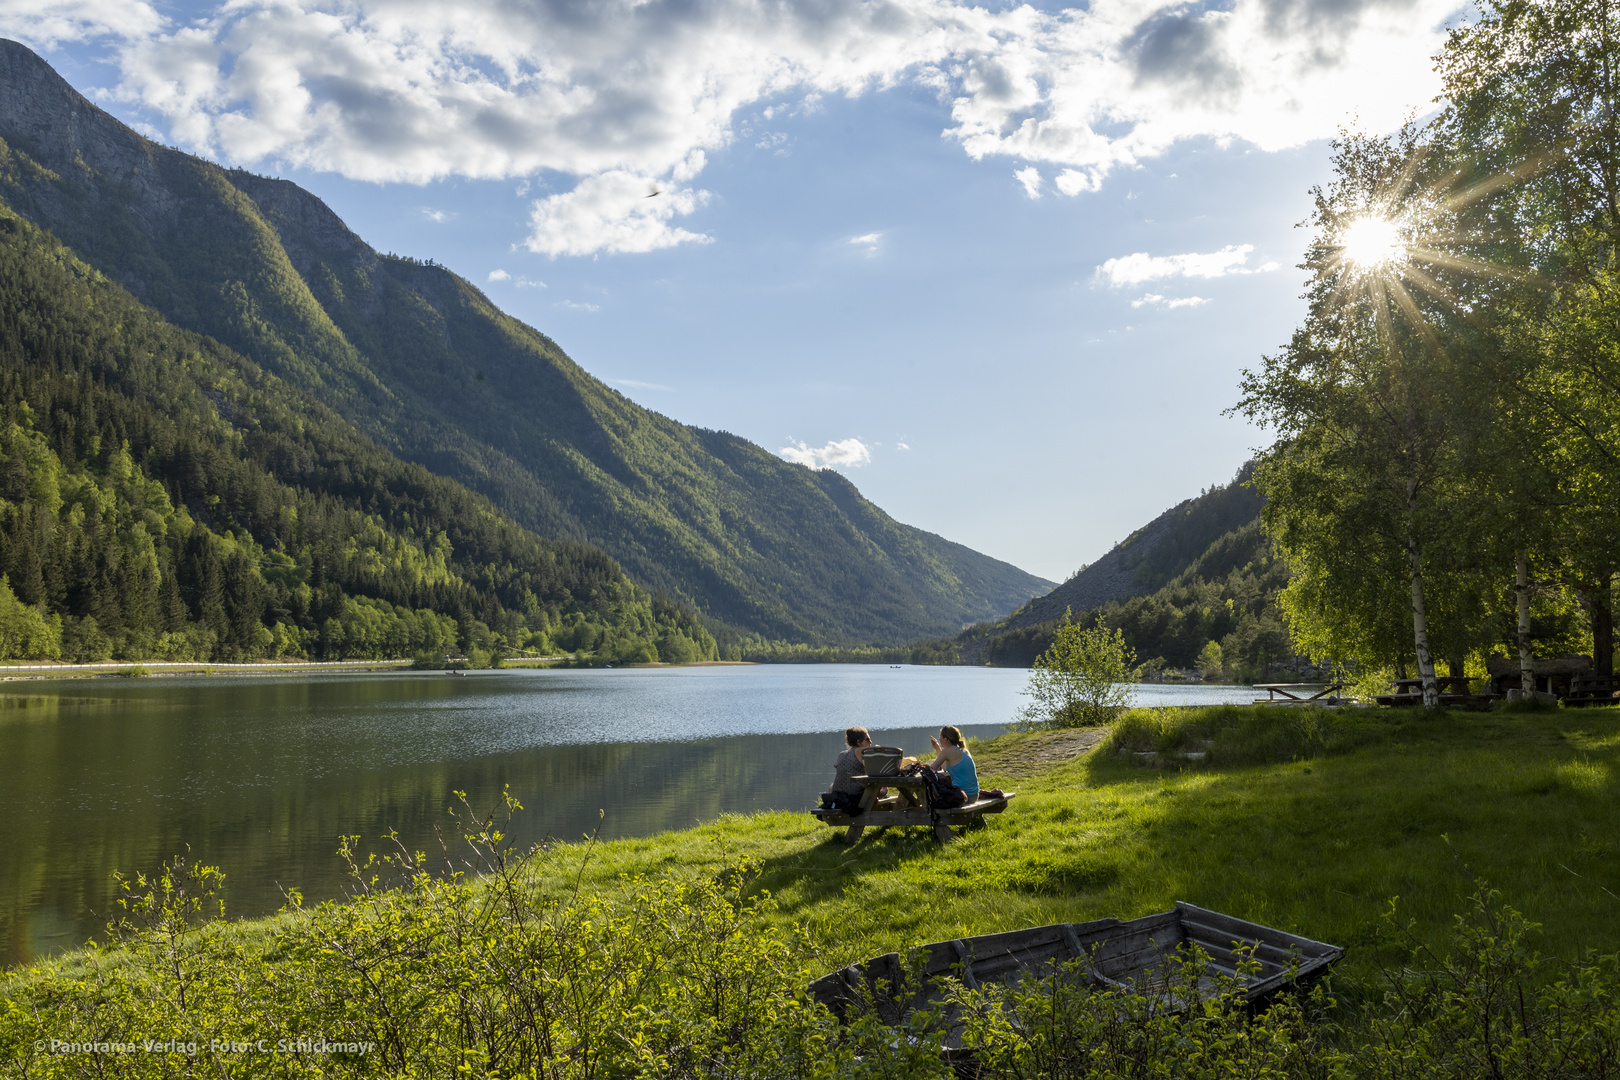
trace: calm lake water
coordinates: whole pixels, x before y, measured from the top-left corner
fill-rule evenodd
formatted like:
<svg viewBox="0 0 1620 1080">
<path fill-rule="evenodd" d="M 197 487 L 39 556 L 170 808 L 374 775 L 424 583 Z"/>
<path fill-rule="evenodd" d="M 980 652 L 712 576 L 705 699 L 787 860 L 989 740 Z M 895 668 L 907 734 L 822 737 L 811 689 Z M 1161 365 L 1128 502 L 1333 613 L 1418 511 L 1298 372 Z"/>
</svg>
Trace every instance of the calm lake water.
<svg viewBox="0 0 1620 1080">
<path fill-rule="evenodd" d="M 604 837 L 653 834 L 734 812 L 810 807 L 828 782 L 845 726 L 866 726 L 878 742 L 920 753 L 941 724 L 958 724 L 972 737 L 994 736 L 1016 714 L 1028 675 L 1024 670 L 860 665 L 774 665 L 747 667 L 416 674 L 120 679 L 9 683 L 0 689 L 0 816 L 7 836 L 0 848 L 0 964 L 10 965 L 77 945 L 103 926 L 110 912 L 111 871 L 150 871 L 177 853 L 226 871 L 228 914 L 246 917 L 279 909 L 283 886 L 300 888 L 310 901 L 338 895 L 343 883 L 336 838 L 355 833 L 371 841 L 392 828 L 413 849 L 435 847 L 433 830 L 460 789 L 480 810 L 492 807 L 506 784 L 526 807 L 511 830 L 524 845 L 550 836 L 574 840 L 599 825 Z M 1150 686 L 1136 688 L 1142 705 L 1252 700 L 1248 687 Z"/>
</svg>

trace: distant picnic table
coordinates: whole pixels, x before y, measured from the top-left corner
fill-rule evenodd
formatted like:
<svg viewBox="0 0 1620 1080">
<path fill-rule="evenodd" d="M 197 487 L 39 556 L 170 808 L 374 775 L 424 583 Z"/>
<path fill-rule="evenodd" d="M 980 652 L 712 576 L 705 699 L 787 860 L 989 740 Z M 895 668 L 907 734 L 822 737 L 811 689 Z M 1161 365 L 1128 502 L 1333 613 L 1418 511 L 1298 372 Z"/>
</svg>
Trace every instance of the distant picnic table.
<svg viewBox="0 0 1620 1080">
<path fill-rule="evenodd" d="M 1252 688 L 1258 690 L 1267 690 L 1268 699 L 1256 699 L 1255 704 L 1303 704 L 1308 703 L 1337 704 L 1336 693 L 1345 686 L 1342 682 L 1314 682 L 1302 683 L 1253 684 Z M 1316 691 L 1307 695 L 1306 691 Z"/>
</svg>

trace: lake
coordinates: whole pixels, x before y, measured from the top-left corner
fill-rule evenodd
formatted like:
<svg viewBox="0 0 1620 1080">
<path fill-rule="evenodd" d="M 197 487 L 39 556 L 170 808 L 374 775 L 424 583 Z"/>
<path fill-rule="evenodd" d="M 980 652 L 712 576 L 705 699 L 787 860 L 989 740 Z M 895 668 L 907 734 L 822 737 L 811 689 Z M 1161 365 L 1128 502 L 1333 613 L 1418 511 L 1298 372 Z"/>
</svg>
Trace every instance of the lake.
<svg viewBox="0 0 1620 1080">
<path fill-rule="evenodd" d="M 972 738 L 998 734 L 1020 707 L 1028 672 L 1012 669 L 861 665 L 764 665 L 652 669 L 515 671 L 312 676 L 235 676 L 14 682 L 0 689 L 0 813 L 8 835 L 0 851 L 0 962 L 8 966 L 83 943 L 110 916 L 111 871 L 151 871 L 178 853 L 225 870 L 231 916 L 263 915 L 282 906 L 282 887 L 298 887 L 310 901 L 338 895 L 344 882 L 336 838 L 357 833 L 369 844 L 391 828 L 413 849 L 434 847 L 434 829 L 460 789 L 477 809 L 492 808 L 506 785 L 525 806 L 510 830 L 524 846 L 551 837 L 574 839 L 600 826 L 603 837 L 645 835 L 695 824 L 723 813 L 810 807 L 828 783 L 845 726 L 867 726 L 877 742 L 921 753 L 942 724 L 957 724 Z M 1246 687 L 1142 685 L 1135 690 L 1141 704 L 1193 704 L 1253 700 Z"/>
</svg>

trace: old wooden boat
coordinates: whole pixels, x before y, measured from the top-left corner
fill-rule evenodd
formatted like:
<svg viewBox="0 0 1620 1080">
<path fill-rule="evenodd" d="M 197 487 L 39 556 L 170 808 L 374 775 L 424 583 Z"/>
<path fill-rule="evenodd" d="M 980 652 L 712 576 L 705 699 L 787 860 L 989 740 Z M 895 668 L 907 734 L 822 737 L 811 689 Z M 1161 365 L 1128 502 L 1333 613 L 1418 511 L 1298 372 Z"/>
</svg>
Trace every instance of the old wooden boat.
<svg viewBox="0 0 1620 1080">
<path fill-rule="evenodd" d="M 1150 994 L 1160 991 L 1198 947 L 1207 958 L 1198 988 L 1205 997 L 1218 992 L 1223 976 L 1240 980 L 1242 998 L 1255 1003 L 1286 986 L 1305 984 L 1321 975 L 1344 954 L 1341 948 L 1179 901 L 1171 911 L 1126 921 L 1111 918 L 1082 923 L 1067 923 L 922 945 L 921 986 L 908 985 L 907 963 L 894 952 L 829 973 L 809 985 L 810 994 L 844 1020 L 852 1009 L 874 1006 L 885 1020 L 895 1023 L 911 1010 L 937 1005 L 944 995 L 944 977 L 953 976 L 970 988 L 1048 973 L 1076 961 L 1084 976 L 1099 986 L 1129 988 Z M 1241 958 L 1252 957 L 1255 969 L 1239 975 Z"/>
</svg>

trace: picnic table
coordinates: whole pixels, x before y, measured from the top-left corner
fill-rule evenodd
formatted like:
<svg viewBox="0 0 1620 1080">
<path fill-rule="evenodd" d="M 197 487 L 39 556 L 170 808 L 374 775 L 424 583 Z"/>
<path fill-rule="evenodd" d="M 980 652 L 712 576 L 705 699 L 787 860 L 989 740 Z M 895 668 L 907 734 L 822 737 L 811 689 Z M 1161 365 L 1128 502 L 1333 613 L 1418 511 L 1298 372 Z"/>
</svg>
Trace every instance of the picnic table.
<svg viewBox="0 0 1620 1080">
<path fill-rule="evenodd" d="M 1496 693 L 1475 694 L 1470 691 L 1471 680 L 1465 676 L 1443 676 L 1436 675 L 1435 679 L 1439 693 L 1439 705 L 1444 706 L 1458 706 L 1475 710 L 1486 708 L 1499 697 Z M 1379 705 L 1394 706 L 1416 706 L 1422 704 L 1422 689 L 1423 681 L 1420 677 L 1392 680 L 1396 692 L 1386 695 L 1378 695 L 1374 699 Z"/>
<path fill-rule="evenodd" d="M 1263 689 L 1268 691 L 1268 699 L 1256 699 L 1255 704 L 1272 704 L 1337 703 L 1336 696 L 1327 701 L 1323 700 L 1343 689 L 1344 684 L 1340 682 L 1326 683 L 1303 683 L 1253 684 L 1252 688 L 1258 690 Z M 1307 691 L 1317 691 L 1305 696 Z"/>
<path fill-rule="evenodd" d="M 1017 792 L 1008 792 L 997 798 L 981 795 L 971 803 L 955 808 L 932 808 L 927 803 L 925 782 L 921 776 L 886 775 L 882 776 L 859 775 L 852 779 L 862 784 L 863 791 L 857 814 L 823 808 L 811 809 L 811 814 L 832 827 L 848 827 L 842 842 L 854 845 L 867 827 L 879 829 L 902 826 L 929 826 L 940 842 L 949 842 L 953 837 L 952 827 L 963 827 L 981 819 L 984 814 L 1000 814 Z M 878 793 L 884 789 L 894 789 L 894 793 L 881 798 Z"/>
<path fill-rule="evenodd" d="M 1616 699 L 1620 696 L 1620 677 L 1613 675 L 1602 675 L 1591 673 L 1577 673 L 1572 676 L 1569 693 L 1562 699 L 1565 706 L 1610 705 L 1618 703 Z"/>
</svg>

